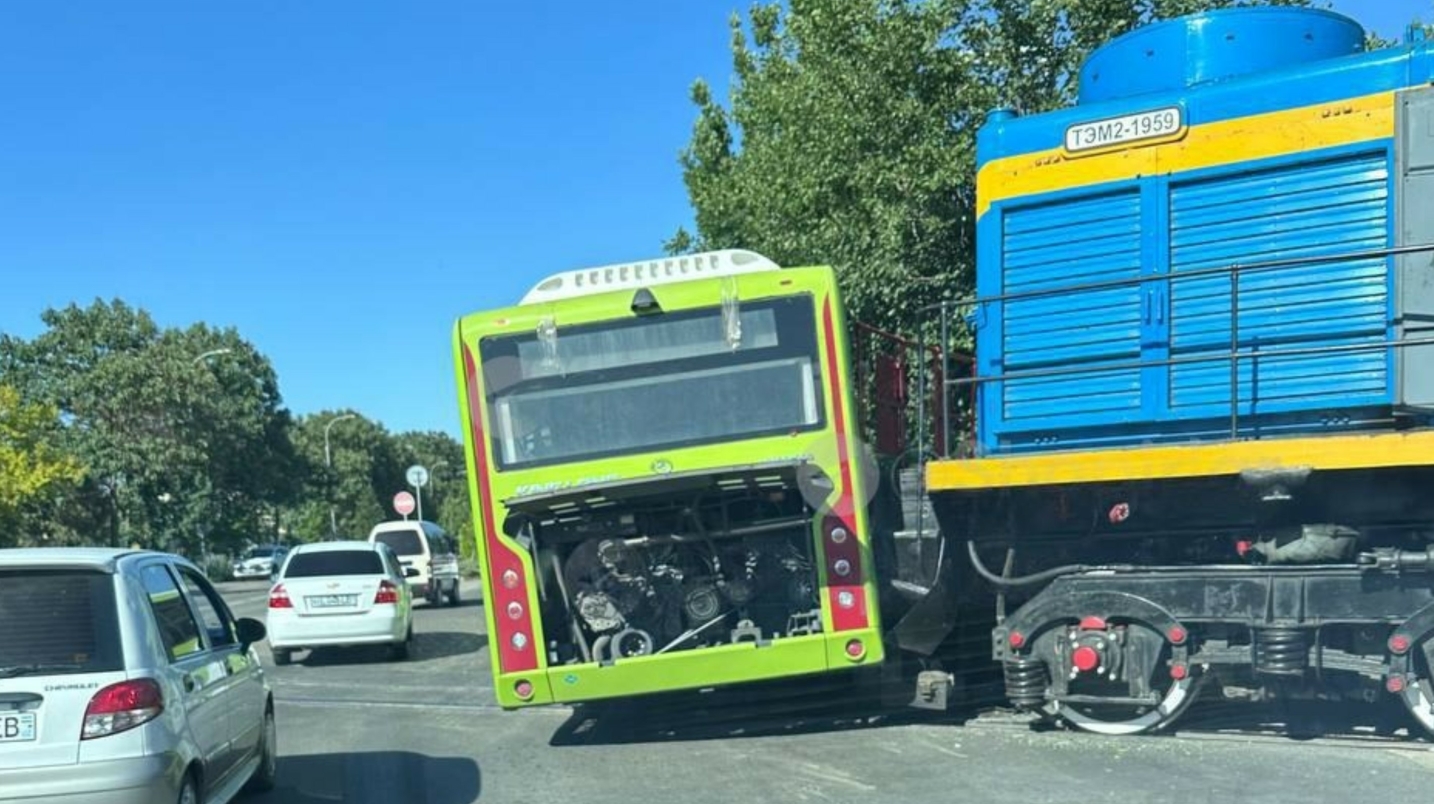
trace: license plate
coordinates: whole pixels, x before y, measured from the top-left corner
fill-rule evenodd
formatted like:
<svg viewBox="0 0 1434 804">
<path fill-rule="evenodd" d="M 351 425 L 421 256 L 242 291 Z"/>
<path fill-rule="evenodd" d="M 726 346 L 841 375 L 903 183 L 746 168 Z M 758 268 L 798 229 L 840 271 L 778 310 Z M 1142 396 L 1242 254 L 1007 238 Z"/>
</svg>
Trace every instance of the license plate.
<svg viewBox="0 0 1434 804">
<path fill-rule="evenodd" d="M 333 608 L 352 607 L 357 605 L 357 595 L 327 595 L 325 596 L 311 596 L 306 598 L 307 605 L 311 608 Z"/>
<path fill-rule="evenodd" d="M 19 713 L 9 712 L 0 714 L 0 743 L 32 741 L 36 740 L 36 728 L 37 718 L 34 712 L 23 712 Z"/>
</svg>

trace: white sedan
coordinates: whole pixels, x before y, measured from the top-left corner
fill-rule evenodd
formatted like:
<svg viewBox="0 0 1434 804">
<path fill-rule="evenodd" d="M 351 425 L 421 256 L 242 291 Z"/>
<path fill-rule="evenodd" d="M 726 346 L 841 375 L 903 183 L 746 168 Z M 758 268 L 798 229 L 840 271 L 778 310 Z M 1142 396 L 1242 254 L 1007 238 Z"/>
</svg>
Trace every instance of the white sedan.
<svg viewBox="0 0 1434 804">
<path fill-rule="evenodd" d="M 389 645 L 392 659 L 407 659 L 412 638 L 412 594 L 406 581 L 404 568 L 387 545 L 356 541 L 338 541 L 297 546 L 291 551 L 269 595 L 267 623 L 268 639 L 276 664 L 288 665 L 295 650 L 332 646 Z"/>
</svg>

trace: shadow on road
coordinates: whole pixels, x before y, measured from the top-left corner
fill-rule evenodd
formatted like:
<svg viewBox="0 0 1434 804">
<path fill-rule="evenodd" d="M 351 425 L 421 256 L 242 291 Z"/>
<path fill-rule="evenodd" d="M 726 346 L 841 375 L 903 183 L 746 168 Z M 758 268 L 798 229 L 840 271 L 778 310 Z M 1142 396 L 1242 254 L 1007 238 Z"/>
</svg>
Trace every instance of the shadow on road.
<svg viewBox="0 0 1434 804">
<path fill-rule="evenodd" d="M 403 663 L 417 663 L 476 653 L 487 648 L 487 636 L 465 632 L 441 631 L 435 632 L 415 633 L 410 649 L 410 656 Z M 299 662 L 307 667 L 323 667 L 353 664 L 390 662 L 388 648 L 381 646 L 363 646 L 340 648 L 322 648 L 312 651 Z"/>
<path fill-rule="evenodd" d="M 481 792 L 481 772 L 475 760 L 458 757 L 435 757 L 404 751 L 342 753 L 281 757 L 278 763 L 278 786 L 269 793 L 239 799 L 256 804 L 421 804 L 470 804 L 477 801 Z"/>
<path fill-rule="evenodd" d="M 890 727 L 931 720 L 933 715 L 883 702 L 883 689 L 874 682 L 846 676 L 750 684 L 723 690 L 661 694 L 632 699 L 579 705 L 551 737 L 549 745 L 557 747 L 612 744 L 694 741 L 805 734 Z M 944 713 L 942 719 L 960 719 L 951 713 Z"/>
<path fill-rule="evenodd" d="M 475 653 L 483 650 L 488 646 L 487 636 L 468 632 L 444 631 L 442 632 L 428 632 L 416 634 L 412 645 L 410 661 L 421 662 Z"/>
<path fill-rule="evenodd" d="M 1010 728 L 1035 733 L 1065 731 L 1069 728 L 1042 716 L 1010 710 L 1000 681 L 971 683 L 946 712 L 920 710 L 904 705 L 911 689 L 847 679 L 818 678 L 741 686 L 723 690 L 664 694 L 614 701 L 579 704 L 548 741 L 554 747 L 719 740 L 883 728 L 913 724 Z M 1301 700 L 1269 705 L 1227 700 L 1217 693 L 1202 697 L 1172 728 L 1158 732 L 1160 738 L 1231 738 L 1260 736 L 1294 743 L 1333 740 L 1416 746 L 1431 742 L 1403 708 L 1392 699 L 1360 704 Z"/>
<path fill-rule="evenodd" d="M 416 616 L 421 612 L 451 609 L 461 609 L 482 607 L 483 601 L 480 590 L 472 590 L 465 592 L 459 603 L 455 606 L 446 601 L 436 605 L 424 600 L 415 599 L 414 609 Z"/>
</svg>

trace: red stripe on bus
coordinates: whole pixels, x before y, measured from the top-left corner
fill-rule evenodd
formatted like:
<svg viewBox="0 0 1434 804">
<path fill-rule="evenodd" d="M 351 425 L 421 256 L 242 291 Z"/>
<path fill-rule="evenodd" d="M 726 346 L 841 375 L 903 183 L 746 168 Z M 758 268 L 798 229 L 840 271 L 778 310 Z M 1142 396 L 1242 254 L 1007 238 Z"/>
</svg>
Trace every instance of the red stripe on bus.
<svg viewBox="0 0 1434 804">
<path fill-rule="evenodd" d="M 863 578 L 861 555 L 857 534 L 853 477 L 838 359 L 834 317 L 831 300 L 828 296 L 823 304 L 823 325 L 825 340 L 826 371 L 831 397 L 842 491 L 834 505 L 830 517 L 840 522 L 850 536 L 840 544 L 833 543 L 828 535 L 829 529 L 823 526 L 823 546 L 827 562 L 828 596 L 835 630 L 842 631 L 866 628 L 869 622 Z M 847 577 L 838 577 L 832 569 L 836 560 L 848 560 L 851 570 Z M 838 604 L 843 591 L 854 598 L 853 607 L 843 608 Z"/>
<path fill-rule="evenodd" d="M 490 570 L 483 579 L 488 608 L 499 631 L 497 642 L 501 672 L 533 671 L 538 667 L 536 635 L 533 630 L 527 595 L 528 579 L 518 556 L 498 539 L 493 512 L 487 455 L 488 444 L 481 416 L 483 401 L 478 384 L 477 368 L 470 350 L 465 343 L 463 353 L 472 442 L 475 460 L 483 529 Z M 500 580 L 504 572 L 510 569 L 518 574 L 520 581 L 514 590 L 506 588 Z M 515 601 L 522 606 L 522 615 L 515 620 L 507 617 L 508 604 Z M 527 638 L 527 644 L 520 650 L 511 643 L 512 635 L 521 630 Z"/>
</svg>

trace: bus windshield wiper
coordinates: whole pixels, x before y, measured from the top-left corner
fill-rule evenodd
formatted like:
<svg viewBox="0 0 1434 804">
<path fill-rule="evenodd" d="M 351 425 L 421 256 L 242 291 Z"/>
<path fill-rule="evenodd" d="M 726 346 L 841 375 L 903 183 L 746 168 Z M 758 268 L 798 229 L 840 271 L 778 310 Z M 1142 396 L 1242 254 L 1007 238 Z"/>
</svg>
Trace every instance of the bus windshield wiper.
<svg viewBox="0 0 1434 804">
<path fill-rule="evenodd" d="M 83 665 L 58 663 L 33 663 L 0 667 L 0 679 L 51 672 L 70 672 L 83 669 Z"/>
</svg>

